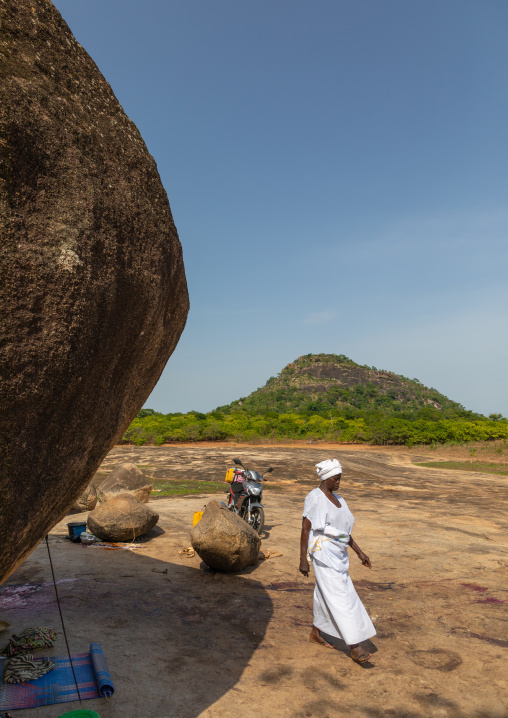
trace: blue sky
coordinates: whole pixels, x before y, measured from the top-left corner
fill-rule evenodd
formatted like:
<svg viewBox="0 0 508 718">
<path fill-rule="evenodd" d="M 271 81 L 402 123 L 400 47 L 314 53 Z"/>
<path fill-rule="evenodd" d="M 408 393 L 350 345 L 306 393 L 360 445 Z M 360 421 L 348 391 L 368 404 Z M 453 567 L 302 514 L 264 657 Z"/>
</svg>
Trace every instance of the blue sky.
<svg viewBox="0 0 508 718">
<path fill-rule="evenodd" d="M 508 294 L 507 43 L 508 3 L 504 0 L 389 0 L 255 0 L 56 0 L 56 5 L 76 37 L 94 59 L 153 154 L 170 201 L 183 248 L 192 309 L 183 336 L 146 405 L 163 412 L 212 409 L 251 392 L 301 354 L 332 352 L 418 379 L 477 412 L 508 414 L 508 338 L 506 314 Z"/>
</svg>

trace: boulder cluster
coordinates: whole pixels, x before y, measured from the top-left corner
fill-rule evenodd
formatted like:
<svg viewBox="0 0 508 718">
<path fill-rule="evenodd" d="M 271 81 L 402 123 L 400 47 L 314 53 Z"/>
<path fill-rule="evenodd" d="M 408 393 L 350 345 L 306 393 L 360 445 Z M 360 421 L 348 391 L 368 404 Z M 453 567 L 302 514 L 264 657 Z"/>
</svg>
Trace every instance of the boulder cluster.
<svg viewBox="0 0 508 718">
<path fill-rule="evenodd" d="M 89 531 L 101 540 L 114 542 L 133 541 L 150 530 L 157 524 L 159 517 L 158 513 L 146 505 L 153 486 L 147 482 L 146 476 L 133 464 L 127 462 L 117 465 L 108 477 L 101 483 L 97 490 L 92 483 L 72 506 L 72 510 L 90 511 L 87 518 L 87 527 Z M 97 507 L 98 495 L 101 501 Z"/>
<path fill-rule="evenodd" d="M 145 476 L 134 464 L 125 462 L 117 465 L 107 478 L 100 483 L 96 489 L 91 484 L 70 510 L 89 510 L 87 521 L 87 530 L 102 541 L 122 542 L 133 541 L 156 526 L 159 519 L 159 514 L 147 505 L 152 487 Z M 258 562 L 261 539 L 255 530 L 241 518 L 230 511 L 218 501 L 210 501 L 206 506 L 201 519 L 193 528 L 191 534 L 192 547 L 207 566 L 216 571 L 227 572 L 236 572 Z"/>
</svg>

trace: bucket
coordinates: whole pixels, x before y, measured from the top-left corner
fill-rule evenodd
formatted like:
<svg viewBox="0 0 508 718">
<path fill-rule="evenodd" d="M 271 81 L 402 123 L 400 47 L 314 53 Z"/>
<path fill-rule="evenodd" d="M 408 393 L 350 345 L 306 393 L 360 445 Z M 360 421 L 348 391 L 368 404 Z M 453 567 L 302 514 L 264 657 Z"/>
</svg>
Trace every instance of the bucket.
<svg viewBox="0 0 508 718">
<path fill-rule="evenodd" d="M 59 718 L 100 718 L 99 714 L 92 710 L 84 709 L 78 709 L 61 715 Z"/>
<path fill-rule="evenodd" d="M 193 517 L 193 527 L 200 521 L 202 517 L 204 512 L 202 511 L 197 511 L 199 512 L 194 512 Z"/>
<path fill-rule="evenodd" d="M 81 533 L 86 531 L 86 522 L 81 521 L 79 522 L 73 522 L 67 523 L 68 531 L 69 538 L 74 542 L 78 542 Z"/>
</svg>

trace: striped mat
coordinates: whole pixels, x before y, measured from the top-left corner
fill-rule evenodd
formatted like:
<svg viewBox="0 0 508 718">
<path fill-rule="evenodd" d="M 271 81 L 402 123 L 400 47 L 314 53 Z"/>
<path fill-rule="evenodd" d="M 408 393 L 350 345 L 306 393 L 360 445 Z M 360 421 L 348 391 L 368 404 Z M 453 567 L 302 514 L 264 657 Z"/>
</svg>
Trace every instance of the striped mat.
<svg viewBox="0 0 508 718">
<path fill-rule="evenodd" d="M 14 685 L 6 684 L 0 679 L 0 711 L 39 707 L 45 705 L 55 704 L 87 699 L 108 697 L 114 694 L 114 687 L 100 644 L 94 643 L 90 645 L 90 652 L 73 656 L 71 658 L 79 689 L 79 697 L 74 678 L 70 661 L 68 657 L 51 657 L 52 661 L 56 664 L 56 668 L 38 679 Z M 0 669 L 3 673 L 4 661 L 0 661 Z"/>
</svg>

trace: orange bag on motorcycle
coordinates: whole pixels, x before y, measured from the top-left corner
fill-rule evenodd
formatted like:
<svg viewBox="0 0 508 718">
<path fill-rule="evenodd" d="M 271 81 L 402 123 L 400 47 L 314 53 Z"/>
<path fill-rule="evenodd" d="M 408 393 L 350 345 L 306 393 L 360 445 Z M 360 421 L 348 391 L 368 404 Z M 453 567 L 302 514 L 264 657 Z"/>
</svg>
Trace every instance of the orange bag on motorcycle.
<svg viewBox="0 0 508 718">
<path fill-rule="evenodd" d="M 234 478 L 234 474 L 235 470 L 234 468 L 231 468 L 227 470 L 225 478 L 225 482 L 230 483 L 232 482 Z"/>
</svg>

